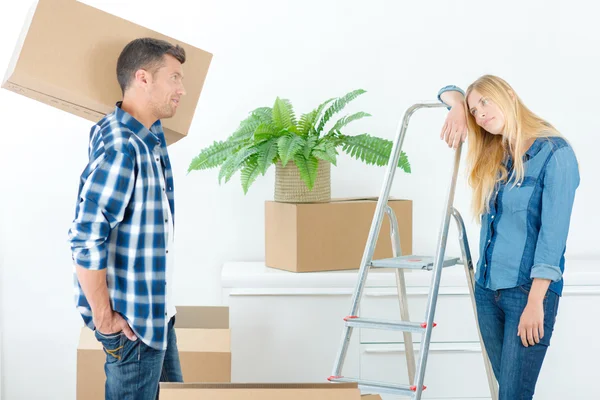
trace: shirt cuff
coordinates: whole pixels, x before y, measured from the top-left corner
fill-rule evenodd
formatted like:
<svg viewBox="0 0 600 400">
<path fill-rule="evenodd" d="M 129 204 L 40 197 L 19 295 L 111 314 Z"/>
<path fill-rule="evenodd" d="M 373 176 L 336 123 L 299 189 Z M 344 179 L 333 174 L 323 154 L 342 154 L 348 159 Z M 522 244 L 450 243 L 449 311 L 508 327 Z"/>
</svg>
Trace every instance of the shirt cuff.
<svg viewBox="0 0 600 400">
<path fill-rule="evenodd" d="M 559 282 L 562 278 L 562 272 L 559 267 L 546 264 L 535 264 L 531 270 L 531 279 L 538 278 L 544 279 L 548 279 L 554 282 Z"/>
<path fill-rule="evenodd" d="M 101 270 L 107 268 L 107 264 L 106 251 L 102 246 L 101 248 L 89 249 L 77 249 L 73 250 L 72 255 L 73 262 L 77 265 L 83 268 L 90 270 Z"/>
<path fill-rule="evenodd" d="M 441 96 L 444 93 L 450 91 L 456 91 L 460 93 L 461 93 L 464 97 L 465 93 L 462 89 L 457 86 L 453 85 L 448 85 L 439 90 L 438 95 L 437 97 L 439 101 L 447 105 L 447 109 L 449 110 L 452 108 L 442 101 Z"/>
</svg>

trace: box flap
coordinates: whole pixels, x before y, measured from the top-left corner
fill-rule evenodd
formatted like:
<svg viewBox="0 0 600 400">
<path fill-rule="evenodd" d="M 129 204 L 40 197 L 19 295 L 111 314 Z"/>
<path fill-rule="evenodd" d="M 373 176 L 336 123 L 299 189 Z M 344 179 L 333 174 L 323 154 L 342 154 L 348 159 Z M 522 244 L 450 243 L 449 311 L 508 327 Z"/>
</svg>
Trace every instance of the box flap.
<svg viewBox="0 0 600 400">
<path fill-rule="evenodd" d="M 374 394 L 369 394 L 365 395 L 361 395 L 361 400 L 382 400 L 380 395 Z"/>
<path fill-rule="evenodd" d="M 366 196 L 364 197 L 348 197 L 334 198 L 329 202 L 341 202 L 360 201 L 377 201 L 379 197 L 377 196 Z M 405 200 L 403 199 L 399 199 L 395 197 L 391 196 L 389 196 L 388 200 Z"/>
<path fill-rule="evenodd" d="M 330 389 L 334 390 L 339 389 L 350 389 L 359 387 L 356 383 L 160 383 L 161 388 L 170 389 Z"/>
<path fill-rule="evenodd" d="M 217 329 L 229 329 L 229 308 L 225 306 L 176 306 L 177 311 L 175 325 L 176 328 Z"/>
<path fill-rule="evenodd" d="M 185 328 L 181 329 L 176 327 L 177 344 L 179 352 L 194 352 L 229 353 L 231 349 L 230 333 L 229 329 L 203 329 Z"/>
</svg>

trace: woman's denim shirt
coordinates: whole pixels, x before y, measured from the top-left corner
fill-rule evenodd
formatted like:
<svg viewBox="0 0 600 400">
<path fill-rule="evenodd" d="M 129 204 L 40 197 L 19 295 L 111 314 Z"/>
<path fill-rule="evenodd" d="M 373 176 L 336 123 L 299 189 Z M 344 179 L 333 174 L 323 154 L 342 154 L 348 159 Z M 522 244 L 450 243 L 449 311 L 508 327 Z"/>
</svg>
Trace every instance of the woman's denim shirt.
<svg viewBox="0 0 600 400">
<path fill-rule="evenodd" d="M 525 285 L 530 286 L 534 277 L 552 280 L 549 289 L 559 295 L 562 295 L 566 244 L 575 194 L 580 181 L 577 159 L 573 150 L 567 141 L 559 137 L 537 138 L 524 156 L 525 177 L 522 183 L 515 185 L 513 180 L 497 184 L 490 202 L 490 211 L 481 216 L 481 224 L 479 252 L 480 256 L 476 270 L 476 282 L 482 286 L 491 290 L 495 290 Z M 513 170 L 513 160 L 508 155 L 505 163 L 510 177 Z M 438 97 L 445 91 L 456 90 L 464 94 L 460 89 L 454 86 L 448 86 L 440 90 Z"/>
</svg>

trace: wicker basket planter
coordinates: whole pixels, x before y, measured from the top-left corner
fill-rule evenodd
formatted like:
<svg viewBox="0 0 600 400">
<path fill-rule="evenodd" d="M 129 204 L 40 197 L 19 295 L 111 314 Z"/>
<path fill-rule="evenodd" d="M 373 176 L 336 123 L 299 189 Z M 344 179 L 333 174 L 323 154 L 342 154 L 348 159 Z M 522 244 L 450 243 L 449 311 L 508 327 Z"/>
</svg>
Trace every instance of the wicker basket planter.
<svg viewBox="0 0 600 400">
<path fill-rule="evenodd" d="M 319 159 L 317 175 L 313 189 L 309 190 L 305 182 L 301 179 L 299 171 L 297 167 L 292 161 L 287 163 L 284 168 L 280 160 L 276 165 L 276 174 L 274 200 L 278 202 L 298 203 L 327 202 L 331 201 L 331 181 L 330 177 L 331 163 Z"/>
</svg>

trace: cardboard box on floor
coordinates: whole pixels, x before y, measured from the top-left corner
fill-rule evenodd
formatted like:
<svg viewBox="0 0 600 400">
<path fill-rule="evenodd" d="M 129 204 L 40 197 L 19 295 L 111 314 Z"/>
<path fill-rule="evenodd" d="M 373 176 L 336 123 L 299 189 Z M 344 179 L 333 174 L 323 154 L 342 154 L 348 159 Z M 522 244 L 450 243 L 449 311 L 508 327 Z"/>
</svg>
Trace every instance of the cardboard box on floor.
<svg viewBox="0 0 600 400">
<path fill-rule="evenodd" d="M 265 264 L 269 267 L 296 272 L 308 272 L 359 269 L 377 203 L 377 198 L 357 198 L 355 199 L 337 199 L 324 203 L 286 203 L 270 201 L 265 202 Z M 399 226 L 402 254 L 412 254 L 412 201 L 408 200 L 390 199 L 389 204 L 396 216 Z M 379 259 L 392 257 L 389 220 L 385 215 L 373 259 Z"/>
<path fill-rule="evenodd" d="M 227 384 L 180 384 L 169 383 L 161 384 L 159 400 L 198 400 L 202 399 L 221 400 L 361 400 L 360 391 L 355 383 L 334 384 L 330 383 L 316 384 L 243 384 L 239 383 Z"/>
<path fill-rule="evenodd" d="M 226 383 L 231 381 L 231 354 L 229 320 L 229 309 L 225 307 L 177 307 L 177 311 L 175 327 L 184 382 L 205 382 Z M 84 326 L 81 331 L 79 345 L 77 351 L 77 399 L 84 400 L 103 400 L 105 380 L 104 365 L 106 357 L 101 345 L 95 337 L 94 332 Z"/>
<path fill-rule="evenodd" d="M 179 44 L 186 52 L 187 59 L 183 66 L 187 95 L 182 99 L 175 117 L 162 121 L 168 145 L 187 135 L 212 57 L 210 53 L 102 11 L 75 0 L 39 0 L 28 16 L 2 84 L 4 88 L 95 122 L 114 109 L 115 105 L 122 97 L 116 76 L 116 65 L 119 54 L 128 42 L 138 37 L 150 37 L 166 40 L 173 44 Z"/>
</svg>

